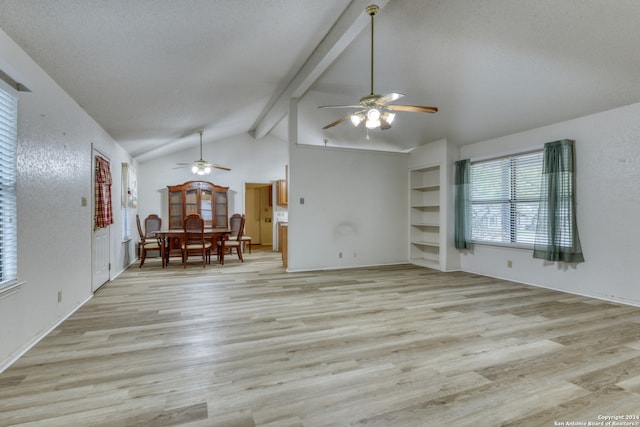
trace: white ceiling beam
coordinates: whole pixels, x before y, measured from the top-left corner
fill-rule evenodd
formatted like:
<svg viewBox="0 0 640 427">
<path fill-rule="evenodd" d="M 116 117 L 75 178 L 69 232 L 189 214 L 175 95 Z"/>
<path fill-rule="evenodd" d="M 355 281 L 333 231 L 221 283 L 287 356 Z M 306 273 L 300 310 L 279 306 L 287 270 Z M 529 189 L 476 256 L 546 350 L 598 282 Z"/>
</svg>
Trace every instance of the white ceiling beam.
<svg viewBox="0 0 640 427">
<path fill-rule="evenodd" d="M 298 72 L 276 99 L 263 113 L 252 133 L 256 139 L 262 138 L 269 133 L 278 122 L 289 113 L 289 99 L 294 98 L 301 98 L 318 78 L 349 45 L 355 38 L 370 22 L 371 18 L 365 12 L 362 1 L 352 1 L 322 41 L 316 48 Z M 387 4 L 389 0 L 376 0 L 375 4 L 381 9 Z"/>
</svg>

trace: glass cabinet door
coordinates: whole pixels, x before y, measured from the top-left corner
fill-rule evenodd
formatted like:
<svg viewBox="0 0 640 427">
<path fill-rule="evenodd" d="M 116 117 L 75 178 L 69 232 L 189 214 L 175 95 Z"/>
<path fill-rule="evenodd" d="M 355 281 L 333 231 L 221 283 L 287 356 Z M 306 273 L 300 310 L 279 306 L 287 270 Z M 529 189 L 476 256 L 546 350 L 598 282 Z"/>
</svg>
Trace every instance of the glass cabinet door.
<svg viewBox="0 0 640 427">
<path fill-rule="evenodd" d="M 204 221 L 205 227 L 212 227 L 213 193 L 211 190 L 207 190 L 203 189 L 201 192 L 200 209 L 200 214 Z"/>
<path fill-rule="evenodd" d="M 183 218 L 182 216 L 183 208 L 182 191 L 169 191 L 169 229 L 182 228 Z"/>
<path fill-rule="evenodd" d="M 215 208 L 216 218 L 215 223 L 216 227 L 228 227 L 227 206 L 227 192 L 216 192 L 215 200 L 216 204 Z"/>
<path fill-rule="evenodd" d="M 199 214 L 198 197 L 198 189 L 190 189 L 185 192 L 185 217 L 192 214 Z"/>
</svg>

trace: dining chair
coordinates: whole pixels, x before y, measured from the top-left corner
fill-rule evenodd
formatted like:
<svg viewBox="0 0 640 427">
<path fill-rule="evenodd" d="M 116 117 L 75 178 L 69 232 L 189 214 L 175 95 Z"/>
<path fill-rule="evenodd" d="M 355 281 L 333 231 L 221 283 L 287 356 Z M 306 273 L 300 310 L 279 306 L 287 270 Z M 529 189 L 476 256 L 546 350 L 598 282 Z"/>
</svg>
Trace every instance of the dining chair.
<svg viewBox="0 0 640 427">
<path fill-rule="evenodd" d="M 243 263 L 242 247 L 243 243 L 242 238 L 244 232 L 245 222 L 245 215 L 235 214 L 230 219 L 230 227 L 233 233 L 234 228 L 237 229 L 237 233 L 226 238 L 218 241 L 217 244 L 218 259 L 221 265 L 224 265 L 224 256 L 226 251 L 229 250 L 231 254 L 234 248 L 236 249 L 239 260 Z"/>
<path fill-rule="evenodd" d="M 249 253 L 251 253 L 252 238 L 250 236 L 243 234 L 241 238 L 242 241 L 243 251 L 246 249 L 246 246 L 248 243 Z"/>
<path fill-rule="evenodd" d="M 184 268 L 186 268 L 189 252 L 197 252 L 201 253 L 204 269 L 208 260 L 210 263 L 210 255 L 212 244 L 210 241 L 205 239 L 204 228 L 204 221 L 200 215 L 196 214 L 189 214 L 184 220 L 184 236 L 182 244 L 182 255 Z"/>
<path fill-rule="evenodd" d="M 232 215 L 229 219 L 229 226 L 230 232 L 228 236 L 228 239 L 233 240 L 237 238 L 240 228 L 242 215 L 238 213 Z"/>
<path fill-rule="evenodd" d="M 157 237 L 156 232 L 160 230 L 162 225 L 162 220 L 157 214 L 151 214 L 146 217 L 144 221 L 145 233 L 145 237 L 148 239 L 153 239 Z"/>
<path fill-rule="evenodd" d="M 233 240 L 237 238 L 239 230 L 240 224 L 241 214 L 236 213 L 231 216 L 229 222 L 231 232 L 229 235 L 229 240 Z M 251 253 L 251 244 L 252 238 L 243 233 L 241 240 L 243 244 L 242 247 L 243 252 L 246 248 L 246 244 L 248 243 L 249 249 L 249 253 Z"/>
<path fill-rule="evenodd" d="M 144 222 L 145 228 L 144 233 L 142 228 L 140 218 L 138 214 L 136 214 L 136 223 L 140 239 L 138 243 L 138 256 L 140 259 L 140 263 L 139 267 L 142 267 L 146 259 L 147 251 L 159 251 L 162 259 L 162 266 L 165 267 L 165 260 L 163 252 L 164 248 L 163 242 L 161 240 L 156 234 L 155 232 L 161 229 L 162 220 L 158 215 L 152 214 L 145 218 Z"/>
</svg>

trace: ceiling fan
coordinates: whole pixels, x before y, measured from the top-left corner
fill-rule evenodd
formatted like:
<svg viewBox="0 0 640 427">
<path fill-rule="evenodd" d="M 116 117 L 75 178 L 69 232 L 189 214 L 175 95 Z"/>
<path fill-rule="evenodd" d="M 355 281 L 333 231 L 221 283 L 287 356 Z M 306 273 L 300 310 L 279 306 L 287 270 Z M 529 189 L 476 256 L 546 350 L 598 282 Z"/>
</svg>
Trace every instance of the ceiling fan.
<svg viewBox="0 0 640 427">
<path fill-rule="evenodd" d="M 323 129 L 327 129 L 337 125 L 350 118 L 352 123 L 356 128 L 360 123 L 364 122 L 367 129 L 374 129 L 379 127 L 383 130 L 389 129 L 395 117 L 395 111 L 434 113 L 438 111 L 437 107 L 389 104 L 405 95 L 393 92 L 385 95 L 375 94 L 373 89 L 374 77 L 374 17 L 378 12 L 380 8 L 376 5 L 369 5 L 366 9 L 366 13 L 371 16 L 371 93 L 361 98 L 358 105 L 344 105 L 322 106 L 317 108 L 357 108 L 358 111 L 350 113 L 323 127 Z"/>
<path fill-rule="evenodd" d="M 173 169 L 176 169 L 191 166 L 192 173 L 199 175 L 205 175 L 210 173 L 213 168 L 223 170 L 230 171 L 230 168 L 220 166 L 215 164 L 211 164 L 202 158 L 202 146 L 203 148 L 202 138 L 204 130 L 199 131 L 200 139 L 200 158 L 192 163 L 175 163 L 179 166 Z"/>
</svg>

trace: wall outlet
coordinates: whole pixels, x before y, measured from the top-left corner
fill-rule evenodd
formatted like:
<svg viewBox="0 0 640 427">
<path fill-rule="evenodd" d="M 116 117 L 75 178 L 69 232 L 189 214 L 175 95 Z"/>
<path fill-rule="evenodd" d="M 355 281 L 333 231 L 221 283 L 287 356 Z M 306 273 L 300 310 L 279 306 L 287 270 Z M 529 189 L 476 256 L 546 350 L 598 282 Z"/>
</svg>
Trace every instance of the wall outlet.
<svg viewBox="0 0 640 427">
<path fill-rule="evenodd" d="M 343 257 L 343 253 L 341 252 L 339 252 L 338 257 L 341 258 Z"/>
<path fill-rule="evenodd" d="M 356 258 L 357 256 L 357 252 L 354 251 L 353 254 L 353 258 Z"/>
<path fill-rule="evenodd" d="M 507 266 L 508 268 L 512 268 L 513 267 L 513 263 L 512 260 L 508 260 L 507 262 Z"/>
<path fill-rule="evenodd" d="M 62 302 L 62 291 L 58 291 L 57 296 L 57 301 L 58 303 Z"/>
</svg>

